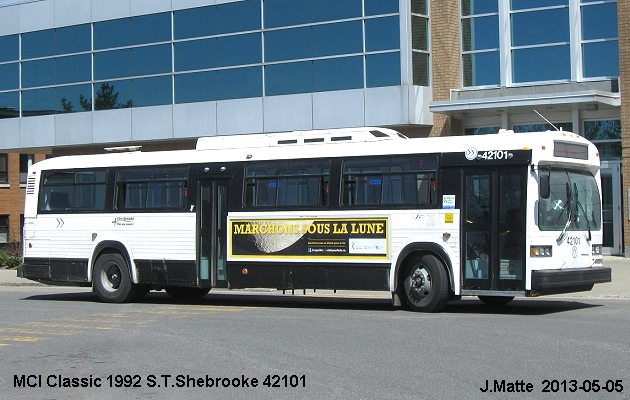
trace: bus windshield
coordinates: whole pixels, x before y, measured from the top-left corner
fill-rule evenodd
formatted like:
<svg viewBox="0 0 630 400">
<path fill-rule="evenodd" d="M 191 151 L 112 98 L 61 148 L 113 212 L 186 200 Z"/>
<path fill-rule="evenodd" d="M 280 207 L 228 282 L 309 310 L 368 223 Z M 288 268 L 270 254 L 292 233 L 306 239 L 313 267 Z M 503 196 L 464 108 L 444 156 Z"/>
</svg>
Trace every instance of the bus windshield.
<svg viewBox="0 0 630 400">
<path fill-rule="evenodd" d="M 601 204 L 599 190 L 594 176 L 588 172 L 582 171 L 550 168 L 550 194 L 548 198 L 540 198 L 538 210 L 538 226 L 543 231 L 586 231 L 599 230 L 601 226 Z"/>
</svg>

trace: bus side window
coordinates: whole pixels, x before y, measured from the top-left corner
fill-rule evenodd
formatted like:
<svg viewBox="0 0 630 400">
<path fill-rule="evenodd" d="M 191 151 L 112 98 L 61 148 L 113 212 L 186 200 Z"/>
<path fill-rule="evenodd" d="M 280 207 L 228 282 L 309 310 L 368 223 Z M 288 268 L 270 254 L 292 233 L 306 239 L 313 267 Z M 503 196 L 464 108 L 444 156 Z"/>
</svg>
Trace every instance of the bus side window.
<svg viewBox="0 0 630 400">
<path fill-rule="evenodd" d="M 45 172 L 42 187 L 42 195 L 40 199 L 39 211 L 92 211 L 104 209 L 105 204 L 106 170 L 81 170 L 79 171 L 65 171 Z"/>
<path fill-rule="evenodd" d="M 246 170 L 244 202 L 246 207 L 312 207 L 324 206 L 328 204 L 328 199 L 330 175 L 330 161 L 312 160 L 314 161 L 292 161 L 256 162 L 247 166 Z"/>
<path fill-rule="evenodd" d="M 46 209 L 53 210 L 67 210 L 71 208 L 69 197 L 68 193 L 52 191 L 49 197 L 49 202 Z"/>
<path fill-rule="evenodd" d="M 426 206 L 435 205 L 436 191 L 435 178 L 436 158 L 432 156 L 410 156 L 399 158 L 364 158 L 347 160 L 343 166 L 343 189 L 342 203 L 346 206 L 364 205 L 397 204 Z"/>
</svg>

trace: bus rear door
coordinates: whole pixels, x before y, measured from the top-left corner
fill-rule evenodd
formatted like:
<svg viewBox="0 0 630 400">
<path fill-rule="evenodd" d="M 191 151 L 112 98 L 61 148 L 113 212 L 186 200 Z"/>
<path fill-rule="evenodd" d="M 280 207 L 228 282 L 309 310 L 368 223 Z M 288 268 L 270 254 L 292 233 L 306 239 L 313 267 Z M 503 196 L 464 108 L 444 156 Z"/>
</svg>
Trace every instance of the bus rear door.
<svg viewBox="0 0 630 400">
<path fill-rule="evenodd" d="M 207 287 L 208 283 L 213 287 L 227 287 L 227 223 L 229 183 L 228 179 L 204 179 L 198 181 L 197 235 L 199 275 L 201 285 Z"/>
</svg>

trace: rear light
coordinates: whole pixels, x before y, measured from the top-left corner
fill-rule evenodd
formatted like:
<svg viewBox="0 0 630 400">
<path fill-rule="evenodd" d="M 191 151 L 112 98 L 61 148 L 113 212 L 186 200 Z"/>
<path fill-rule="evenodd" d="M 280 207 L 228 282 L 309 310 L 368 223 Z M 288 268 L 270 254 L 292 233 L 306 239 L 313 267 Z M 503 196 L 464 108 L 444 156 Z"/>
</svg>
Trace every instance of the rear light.
<svg viewBox="0 0 630 400">
<path fill-rule="evenodd" d="M 550 246 L 531 246 L 530 249 L 530 257 L 551 257 L 552 255 L 552 247 Z"/>
</svg>

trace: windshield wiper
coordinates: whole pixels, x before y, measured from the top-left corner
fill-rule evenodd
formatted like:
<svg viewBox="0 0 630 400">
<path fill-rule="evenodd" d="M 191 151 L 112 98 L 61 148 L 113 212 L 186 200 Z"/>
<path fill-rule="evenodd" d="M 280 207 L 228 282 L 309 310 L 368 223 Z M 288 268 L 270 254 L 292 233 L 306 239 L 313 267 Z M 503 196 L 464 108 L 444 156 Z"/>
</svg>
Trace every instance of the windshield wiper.
<svg viewBox="0 0 630 400">
<path fill-rule="evenodd" d="M 566 236 L 566 232 L 568 228 L 571 223 L 573 216 L 573 210 L 574 206 L 573 201 L 573 196 L 570 184 L 567 181 L 566 186 L 567 208 L 567 221 L 560 235 L 555 241 L 559 244 Z M 568 172 L 567 174 L 567 180 L 568 178 Z"/>
<path fill-rule="evenodd" d="M 586 212 L 582 204 L 579 200 L 577 185 L 574 182 L 574 192 L 576 205 L 582 213 L 583 214 L 586 221 L 588 233 L 587 241 L 591 241 L 592 237 L 591 230 L 591 226 L 590 221 Z"/>
</svg>

